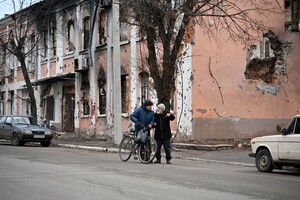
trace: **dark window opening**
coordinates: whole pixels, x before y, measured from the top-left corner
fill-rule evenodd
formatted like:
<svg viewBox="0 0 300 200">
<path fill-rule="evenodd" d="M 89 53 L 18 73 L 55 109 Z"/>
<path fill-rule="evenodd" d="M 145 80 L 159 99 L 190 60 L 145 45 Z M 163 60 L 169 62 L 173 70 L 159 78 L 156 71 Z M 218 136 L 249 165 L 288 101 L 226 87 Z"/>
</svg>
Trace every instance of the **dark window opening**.
<svg viewBox="0 0 300 200">
<path fill-rule="evenodd" d="M 90 19 L 89 17 L 85 17 L 83 20 L 83 48 L 86 49 L 89 47 L 90 33 Z"/>
<path fill-rule="evenodd" d="M 90 113 L 90 109 L 89 98 L 88 93 L 90 85 L 89 84 L 89 77 L 88 70 L 84 71 L 82 71 L 81 76 L 81 82 L 82 98 L 82 104 L 83 110 L 82 108 L 82 113 L 85 117 L 85 115 L 89 115 Z"/>
<path fill-rule="evenodd" d="M 141 88 L 141 103 L 142 105 L 144 101 L 145 103 L 145 100 L 149 98 L 149 74 L 145 72 L 144 72 L 140 74 Z"/>
<path fill-rule="evenodd" d="M 99 95 L 99 114 L 101 115 L 106 114 L 106 80 L 105 73 L 103 69 L 101 69 L 99 75 L 98 79 Z"/>
<path fill-rule="evenodd" d="M 286 31 L 299 32 L 300 14 L 300 1 L 298 0 L 285 0 L 285 25 Z"/>
<path fill-rule="evenodd" d="M 107 38 L 106 39 L 107 25 L 107 11 L 103 10 L 101 10 L 101 12 L 99 14 L 98 28 L 99 42 L 100 46 L 102 44 L 106 44 Z"/>
<path fill-rule="evenodd" d="M 48 46 L 48 33 L 49 32 L 45 31 L 43 33 L 43 47 L 44 47 L 43 49 L 44 51 L 42 56 L 45 60 L 47 58 Z"/>
<path fill-rule="evenodd" d="M 73 20 L 69 20 L 67 26 L 67 49 L 70 53 L 71 52 L 75 51 L 74 40 L 74 34 L 75 36 L 74 27 L 74 22 Z"/>
<path fill-rule="evenodd" d="M 128 77 L 130 76 L 126 75 L 122 75 L 121 78 L 121 91 L 122 107 L 122 113 L 128 113 L 129 108 L 129 104 L 128 89 L 129 88 L 128 85 Z"/>
<path fill-rule="evenodd" d="M 81 76 L 81 88 L 82 90 L 89 89 L 90 85 L 89 84 L 89 77 L 88 70 L 84 70 L 86 71 L 82 71 Z"/>
<path fill-rule="evenodd" d="M 88 96 L 87 92 L 88 93 L 87 91 L 83 91 L 83 103 L 82 101 L 83 105 L 83 109 L 82 111 L 83 113 L 81 114 L 85 115 L 83 116 L 90 115 L 90 111 L 89 98 L 86 96 Z"/>
<path fill-rule="evenodd" d="M 53 26 L 51 28 L 51 36 L 52 50 L 52 55 L 55 56 L 56 56 L 56 38 L 57 40 L 56 33 L 56 27 L 53 23 Z"/>
</svg>

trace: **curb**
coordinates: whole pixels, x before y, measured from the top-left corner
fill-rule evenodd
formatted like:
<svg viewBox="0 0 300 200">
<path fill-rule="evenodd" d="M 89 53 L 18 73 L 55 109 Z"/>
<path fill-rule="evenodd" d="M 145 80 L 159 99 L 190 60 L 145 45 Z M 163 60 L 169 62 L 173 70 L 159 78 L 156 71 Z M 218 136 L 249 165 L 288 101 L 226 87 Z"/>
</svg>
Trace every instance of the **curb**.
<svg viewBox="0 0 300 200">
<path fill-rule="evenodd" d="M 172 146 L 176 148 L 187 149 L 197 150 L 208 151 L 224 150 L 228 150 L 233 149 L 233 145 L 227 144 L 211 145 L 200 145 L 194 144 L 178 143 L 173 143 Z"/>
<path fill-rule="evenodd" d="M 57 144 L 58 147 L 68 148 L 72 148 L 86 150 L 96 151 L 103 152 L 107 152 L 118 153 L 119 151 L 119 149 L 117 148 L 108 148 L 102 147 L 86 146 L 80 145 L 64 144 Z"/>
</svg>

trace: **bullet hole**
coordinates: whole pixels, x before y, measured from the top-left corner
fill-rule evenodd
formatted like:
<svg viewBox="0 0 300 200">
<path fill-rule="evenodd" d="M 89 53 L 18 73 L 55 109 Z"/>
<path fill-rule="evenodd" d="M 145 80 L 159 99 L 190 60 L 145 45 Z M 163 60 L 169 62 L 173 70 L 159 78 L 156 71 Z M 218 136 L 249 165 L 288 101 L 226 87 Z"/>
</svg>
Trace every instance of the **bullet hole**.
<svg viewBox="0 0 300 200">
<path fill-rule="evenodd" d="M 196 112 L 201 112 L 199 113 L 203 114 L 207 113 L 207 110 L 205 109 L 200 109 L 202 108 L 198 109 L 197 108 Z"/>
</svg>

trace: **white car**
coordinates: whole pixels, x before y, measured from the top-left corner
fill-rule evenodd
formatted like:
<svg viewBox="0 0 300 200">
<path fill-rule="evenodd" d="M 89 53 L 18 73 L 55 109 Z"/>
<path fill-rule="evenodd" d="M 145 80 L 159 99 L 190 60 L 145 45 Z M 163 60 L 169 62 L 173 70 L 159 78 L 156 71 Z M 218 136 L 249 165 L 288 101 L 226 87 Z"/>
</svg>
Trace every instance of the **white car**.
<svg viewBox="0 0 300 200">
<path fill-rule="evenodd" d="M 259 137 L 253 138 L 251 141 L 252 153 L 249 154 L 250 157 L 255 157 L 255 161 L 257 169 L 262 172 L 272 172 L 273 169 L 282 169 L 282 166 L 292 166 L 296 168 L 300 168 L 300 115 L 296 115 L 290 122 L 287 127 L 282 130 L 282 135 L 275 135 Z"/>
</svg>

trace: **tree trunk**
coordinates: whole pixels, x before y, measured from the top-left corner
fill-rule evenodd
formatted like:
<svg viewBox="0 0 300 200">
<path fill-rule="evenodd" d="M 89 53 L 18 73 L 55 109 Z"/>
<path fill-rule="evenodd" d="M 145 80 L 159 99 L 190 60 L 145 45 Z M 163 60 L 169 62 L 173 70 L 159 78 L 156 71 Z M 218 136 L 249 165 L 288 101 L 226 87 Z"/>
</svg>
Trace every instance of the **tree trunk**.
<svg viewBox="0 0 300 200">
<path fill-rule="evenodd" d="M 36 100 L 34 94 L 34 90 L 32 86 L 32 84 L 30 80 L 26 66 L 25 59 L 20 59 L 19 57 L 19 61 L 21 64 L 22 71 L 26 85 L 28 94 L 29 94 L 30 102 L 31 116 L 37 118 L 37 111 Z"/>
</svg>

